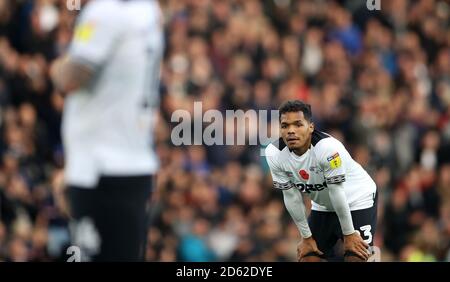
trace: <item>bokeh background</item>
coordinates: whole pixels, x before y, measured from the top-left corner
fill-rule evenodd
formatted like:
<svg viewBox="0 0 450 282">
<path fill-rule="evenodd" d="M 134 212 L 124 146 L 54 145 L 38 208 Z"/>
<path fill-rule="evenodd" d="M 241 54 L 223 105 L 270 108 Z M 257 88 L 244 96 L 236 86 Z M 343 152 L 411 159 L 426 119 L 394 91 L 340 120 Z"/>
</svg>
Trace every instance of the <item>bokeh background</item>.
<svg viewBox="0 0 450 282">
<path fill-rule="evenodd" d="M 407 0 L 381 1 L 381 11 L 368 11 L 366 1 L 282 0 L 161 0 L 166 38 L 166 49 L 162 69 L 160 121 L 156 130 L 156 147 L 161 160 L 161 167 L 151 201 L 152 226 L 148 234 L 149 241 L 146 256 L 148 261 L 295 261 L 299 234 L 283 205 L 281 193 L 271 187 L 271 179 L 265 159 L 260 156 L 260 146 L 174 146 L 171 140 L 171 129 L 178 124 L 170 121 L 172 112 L 182 108 L 192 113 L 195 100 L 202 102 L 203 110 L 272 110 L 288 99 L 300 99 L 311 103 L 316 126 L 344 142 L 352 155 L 373 177 L 379 188 L 379 216 L 375 245 L 380 248 L 382 261 L 450 261 L 450 2 L 434 0 Z M 0 261 L 58 261 L 66 259 L 65 251 L 69 243 L 68 221 L 63 211 L 63 152 L 60 133 L 61 114 L 65 100 L 53 88 L 48 76 L 50 63 L 66 49 L 70 40 L 77 11 L 67 11 L 65 0 L 0 0 Z"/>
</svg>

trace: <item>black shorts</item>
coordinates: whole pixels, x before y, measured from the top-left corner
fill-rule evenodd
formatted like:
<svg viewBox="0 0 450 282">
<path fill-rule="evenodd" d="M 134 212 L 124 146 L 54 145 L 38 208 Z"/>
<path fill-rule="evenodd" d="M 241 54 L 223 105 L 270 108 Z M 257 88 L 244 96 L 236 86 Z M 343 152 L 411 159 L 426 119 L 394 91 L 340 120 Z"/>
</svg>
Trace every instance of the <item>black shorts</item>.
<svg viewBox="0 0 450 282">
<path fill-rule="evenodd" d="M 331 258 L 336 257 L 334 251 L 334 247 L 338 240 L 343 238 L 343 236 L 339 220 L 337 214 L 334 212 L 322 212 L 312 210 L 309 220 L 310 229 L 319 249 L 323 252 L 326 258 Z M 351 211 L 353 223 L 355 230 L 359 231 L 364 241 L 373 247 L 373 240 L 376 232 L 377 216 L 377 203 L 378 193 L 375 194 L 374 201 L 374 205 L 371 207 L 366 209 Z"/>
<path fill-rule="evenodd" d="M 147 211 L 152 185 L 152 176 L 146 175 L 144 176 L 131 176 L 127 177 L 107 176 L 101 177 L 98 184 L 95 188 L 86 188 L 74 186 L 68 186 L 69 207 L 72 220 L 70 226 L 72 246 L 77 246 L 80 250 L 82 261 L 143 261 L 145 252 L 147 233 Z"/>
</svg>

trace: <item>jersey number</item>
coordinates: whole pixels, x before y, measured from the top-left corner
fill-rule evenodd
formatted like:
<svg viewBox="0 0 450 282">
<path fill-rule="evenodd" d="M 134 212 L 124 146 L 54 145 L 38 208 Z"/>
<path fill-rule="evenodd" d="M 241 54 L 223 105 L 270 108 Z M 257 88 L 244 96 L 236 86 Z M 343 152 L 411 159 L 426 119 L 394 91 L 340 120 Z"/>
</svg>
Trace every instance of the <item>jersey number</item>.
<svg viewBox="0 0 450 282">
<path fill-rule="evenodd" d="M 368 244 L 370 244 L 371 243 L 373 238 L 372 237 L 371 229 L 371 225 L 363 225 L 365 226 L 361 226 L 360 229 L 363 233 L 366 238 L 367 236 L 367 239 L 363 240 Z"/>
</svg>

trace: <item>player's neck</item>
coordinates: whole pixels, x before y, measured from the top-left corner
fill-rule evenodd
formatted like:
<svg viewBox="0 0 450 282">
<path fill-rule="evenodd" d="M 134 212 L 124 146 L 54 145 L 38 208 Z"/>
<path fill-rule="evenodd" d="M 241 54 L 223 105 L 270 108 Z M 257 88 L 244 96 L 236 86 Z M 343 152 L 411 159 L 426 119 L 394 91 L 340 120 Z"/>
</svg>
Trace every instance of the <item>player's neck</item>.
<svg viewBox="0 0 450 282">
<path fill-rule="evenodd" d="M 308 141 L 307 141 L 303 147 L 296 149 L 292 150 L 296 155 L 301 156 L 308 151 L 311 145 L 311 139 L 310 137 Z"/>
</svg>

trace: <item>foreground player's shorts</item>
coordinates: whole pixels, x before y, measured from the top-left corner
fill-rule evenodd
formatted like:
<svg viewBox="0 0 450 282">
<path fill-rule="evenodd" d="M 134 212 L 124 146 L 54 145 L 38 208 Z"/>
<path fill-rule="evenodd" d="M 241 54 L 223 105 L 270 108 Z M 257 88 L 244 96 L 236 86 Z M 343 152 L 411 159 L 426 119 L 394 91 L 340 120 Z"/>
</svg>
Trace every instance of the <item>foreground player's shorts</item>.
<svg viewBox="0 0 450 282">
<path fill-rule="evenodd" d="M 79 247 L 81 252 L 82 261 L 144 261 L 147 233 L 147 205 L 149 201 L 152 183 L 152 175 L 134 176 L 127 177 L 107 176 L 101 177 L 96 188 L 85 188 L 73 186 L 69 186 L 68 193 L 70 210 L 72 218 L 71 229 L 72 245 Z"/>
</svg>

